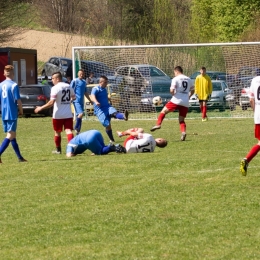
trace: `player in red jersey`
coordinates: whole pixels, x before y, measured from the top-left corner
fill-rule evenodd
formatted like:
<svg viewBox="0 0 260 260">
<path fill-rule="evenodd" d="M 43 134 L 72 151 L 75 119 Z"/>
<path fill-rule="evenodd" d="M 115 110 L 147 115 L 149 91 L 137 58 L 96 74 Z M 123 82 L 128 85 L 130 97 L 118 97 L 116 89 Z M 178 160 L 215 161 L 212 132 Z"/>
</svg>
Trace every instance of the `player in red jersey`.
<svg viewBox="0 0 260 260">
<path fill-rule="evenodd" d="M 48 103 L 40 107 L 36 107 L 35 112 L 36 114 L 42 110 L 47 109 L 53 106 L 53 127 L 55 134 L 54 138 L 56 149 L 53 153 L 57 154 L 61 154 L 61 133 L 64 127 L 66 133 L 68 142 L 74 137 L 72 132 L 73 126 L 73 117 L 71 109 L 71 101 L 75 99 L 75 94 L 73 88 L 69 84 L 62 82 L 62 76 L 60 72 L 56 72 L 52 74 L 52 81 L 54 85 L 51 90 L 51 97 Z"/>
<path fill-rule="evenodd" d="M 154 131 L 161 128 L 162 121 L 164 120 L 166 114 L 167 114 L 176 110 L 177 108 L 179 111 L 179 118 L 180 130 L 182 134 L 181 137 L 181 141 L 185 141 L 186 135 L 186 125 L 184 120 L 185 120 L 188 111 L 189 103 L 189 99 L 194 92 L 194 87 L 190 78 L 184 75 L 182 67 L 178 66 L 174 68 L 174 72 L 175 76 L 172 80 L 172 82 L 170 88 L 170 92 L 172 96 L 171 100 L 166 104 L 160 113 L 158 117 L 156 125 L 151 128 L 150 131 Z"/>
</svg>

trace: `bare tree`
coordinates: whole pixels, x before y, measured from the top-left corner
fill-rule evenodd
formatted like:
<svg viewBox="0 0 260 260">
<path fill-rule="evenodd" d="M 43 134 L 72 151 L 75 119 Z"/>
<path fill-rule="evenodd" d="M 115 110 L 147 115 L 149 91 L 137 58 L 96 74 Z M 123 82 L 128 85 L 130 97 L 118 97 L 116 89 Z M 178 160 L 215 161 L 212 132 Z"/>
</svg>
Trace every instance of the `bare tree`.
<svg viewBox="0 0 260 260">
<path fill-rule="evenodd" d="M 69 33 L 80 33 L 84 30 L 85 24 L 85 16 L 87 12 L 87 6 L 85 5 L 83 0 L 34 0 L 34 3 L 38 8 L 41 19 L 42 24 L 52 29 Z"/>
</svg>

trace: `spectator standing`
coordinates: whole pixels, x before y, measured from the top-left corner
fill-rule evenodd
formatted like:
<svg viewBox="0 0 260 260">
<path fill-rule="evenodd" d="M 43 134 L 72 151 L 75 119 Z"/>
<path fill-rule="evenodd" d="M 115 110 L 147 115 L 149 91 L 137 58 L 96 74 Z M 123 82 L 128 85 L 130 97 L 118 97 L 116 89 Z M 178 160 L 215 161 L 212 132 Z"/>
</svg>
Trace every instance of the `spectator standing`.
<svg viewBox="0 0 260 260">
<path fill-rule="evenodd" d="M 106 132 L 110 140 L 110 142 L 114 142 L 114 139 L 112 131 L 111 122 L 111 118 L 113 117 L 120 120 L 124 120 L 127 121 L 128 119 L 128 111 L 126 110 L 122 113 L 117 112 L 117 111 L 110 103 L 111 101 L 109 97 L 108 99 L 108 93 L 106 88 L 108 83 L 108 78 L 105 76 L 101 76 L 99 81 L 99 85 L 93 88 L 91 94 L 91 100 L 93 101 L 94 105 L 94 113 L 98 118 L 102 125 L 106 128 Z"/>
<path fill-rule="evenodd" d="M 260 87 L 260 76 L 256 76 L 251 82 L 251 83 L 249 91 L 250 104 L 254 112 L 255 133 L 255 137 L 258 141 L 258 143 L 252 147 L 248 154 L 241 160 L 240 167 L 240 171 L 243 176 L 247 176 L 247 170 L 249 162 L 257 155 L 260 150 L 260 103 L 259 99 Z"/>
<path fill-rule="evenodd" d="M 211 99 L 212 89 L 212 83 L 210 78 L 206 73 L 206 69 L 205 67 L 201 67 L 200 71 L 200 75 L 197 76 L 195 80 L 195 94 L 198 99 L 199 99 L 201 114 L 202 112 L 202 120 L 203 122 L 208 121 L 207 112 L 207 102 Z"/>
<path fill-rule="evenodd" d="M 71 100 L 75 99 L 74 91 L 69 84 L 62 82 L 62 76 L 60 72 L 54 72 L 52 75 L 52 81 L 54 85 L 51 90 L 51 97 L 48 103 L 40 107 L 36 107 L 35 112 L 36 113 L 49 108 L 53 106 L 53 120 L 52 118 L 54 132 L 55 132 L 54 139 L 56 150 L 52 152 L 55 154 L 61 154 L 61 133 L 64 129 L 66 133 L 68 142 L 74 137 L 72 132 L 73 126 L 73 116 L 71 110 Z"/>
<path fill-rule="evenodd" d="M 84 114 L 84 95 L 92 104 L 92 102 L 87 91 L 87 87 L 86 82 L 84 79 L 85 74 L 83 70 L 81 68 L 78 72 L 78 78 L 75 79 L 71 81 L 70 86 L 73 88 L 76 98 L 73 102 L 75 114 L 76 114 L 76 122 L 74 128 L 76 134 L 79 134 L 81 130 L 82 122 L 82 118 Z"/>
<path fill-rule="evenodd" d="M 165 117 L 165 115 L 178 109 L 179 113 L 179 122 L 181 134 L 181 141 L 185 141 L 186 137 L 186 126 L 185 119 L 188 111 L 189 103 L 189 99 L 191 95 L 193 95 L 194 91 L 194 87 L 192 84 L 191 79 L 183 74 L 183 70 L 181 66 L 178 66 L 174 68 L 174 73 L 175 77 L 172 80 L 170 88 L 170 92 L 172 96 L 171 100 L 166 104 L 160 113 L 158 117 L 156 125 L 149 130 L 154 131 L 161 128 L 161 125 Z"/>
<path fill-rule="evenodd" d="M 90 72 L 89 77 L 87 79 L 87 84 L 94 84 L 96 79 L 95 80 L 94 73 L 92 72 Z"/>
<path fill-rule="evenodd" d="M 11 143 L 14 150 L 18 158 L 18 162 L 28 162 L 22 156 L 16 139 L 16 135 L 18 116 L 23 114 L 22 101 L 21 103 L 19 88 L 17 84 L 13 81 L 14 75 L 14 67 L 11 65 L 6 65 L 4 69 L 4 76 L 7 78 L 0 85 L 0 101 L 1 105 L 2 123 L 4 132 L 7 133 L 6 137 L 3 141 L 0 147 L 0 163 L 2 163 L 1 156 L 6 149 L 9 145 Z M 17 106 L 19 111 L 17 111 Z"/>
</svg>

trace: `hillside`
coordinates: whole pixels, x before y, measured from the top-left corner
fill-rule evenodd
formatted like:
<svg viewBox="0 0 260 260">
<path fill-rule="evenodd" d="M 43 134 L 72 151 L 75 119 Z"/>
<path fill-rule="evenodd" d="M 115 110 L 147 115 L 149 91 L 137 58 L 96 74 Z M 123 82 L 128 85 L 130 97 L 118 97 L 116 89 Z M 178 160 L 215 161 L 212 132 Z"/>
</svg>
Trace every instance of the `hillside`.
<svg viewBox="0 0 260 260">
<path fill-rule="evenodd" d="M 47 61 L 49 57 L 54 56 L 62 56 L 66 57 L 71 58 L 72 54 L 71 51 L 73 46 L 89 46 L 102 45 L 106 45 L 105 41 L 87 37 L 77 35 L 73 35 L 62 33 L 47 32 L 43 31 L 29 30 L 24 32 L 15 40 L 9 42 L 4 46 L 9 47 L 35 49 L 37 50 L 38 60 L 39 61 L 43 62 Z"/>
</svg>

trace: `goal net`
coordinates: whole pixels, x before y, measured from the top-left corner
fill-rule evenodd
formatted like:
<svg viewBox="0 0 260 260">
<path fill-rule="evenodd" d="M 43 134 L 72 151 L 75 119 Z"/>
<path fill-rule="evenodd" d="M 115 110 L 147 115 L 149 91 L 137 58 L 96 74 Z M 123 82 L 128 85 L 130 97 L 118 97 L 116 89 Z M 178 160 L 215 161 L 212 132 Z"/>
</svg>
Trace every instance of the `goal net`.
<svg viewBox="0 0 260 260">
<path fill-rule="evenodd" d="M 109 81 L 108 91 L 111 95 L 112 104 L 117 110 L 122 112 L 127 109 L 131 113 L 130 119 L 155 119 L 162 108 L 171 98 L 170 90 L 171 78 L 174 77 L 173 70 L 175 66 L 182 66 L 185 75 L 190 76 L 193 82 L 199 73 L 200 66 L 205 66 L 207 69 L 207 74 L 211 77 L 213 85 L 212 99 L 208 103 L 208 117 L 253 117 L 253 112 L 249 104 L 249 99 L 246 92 L 253 77 L 260 74 L 260 43 L 250 43 L 196 44 L 162 45 L 107 46 L 77 47 L 72 47 L 73 71 L 73 77 L 75 77 L 79 68 L 84 69 L 87 78 L 92 73 L 94 74 L 93 83 L 88 85 L 89 90 L 98 83 L 98 80 L 101 75 L 107 76 Z M 191 97 L 188 118 L 196 118 L 201 116 L 198 101 L 195 97 Z M 153 97 L 160 96 L 162 100 L 162 104 L 153 104 Z M 177 118 L 179 113 L 169 113 L 166 118 Z M 88 118 L 92 117 L 93 113 L 88 113 Z"/>
</svg>

